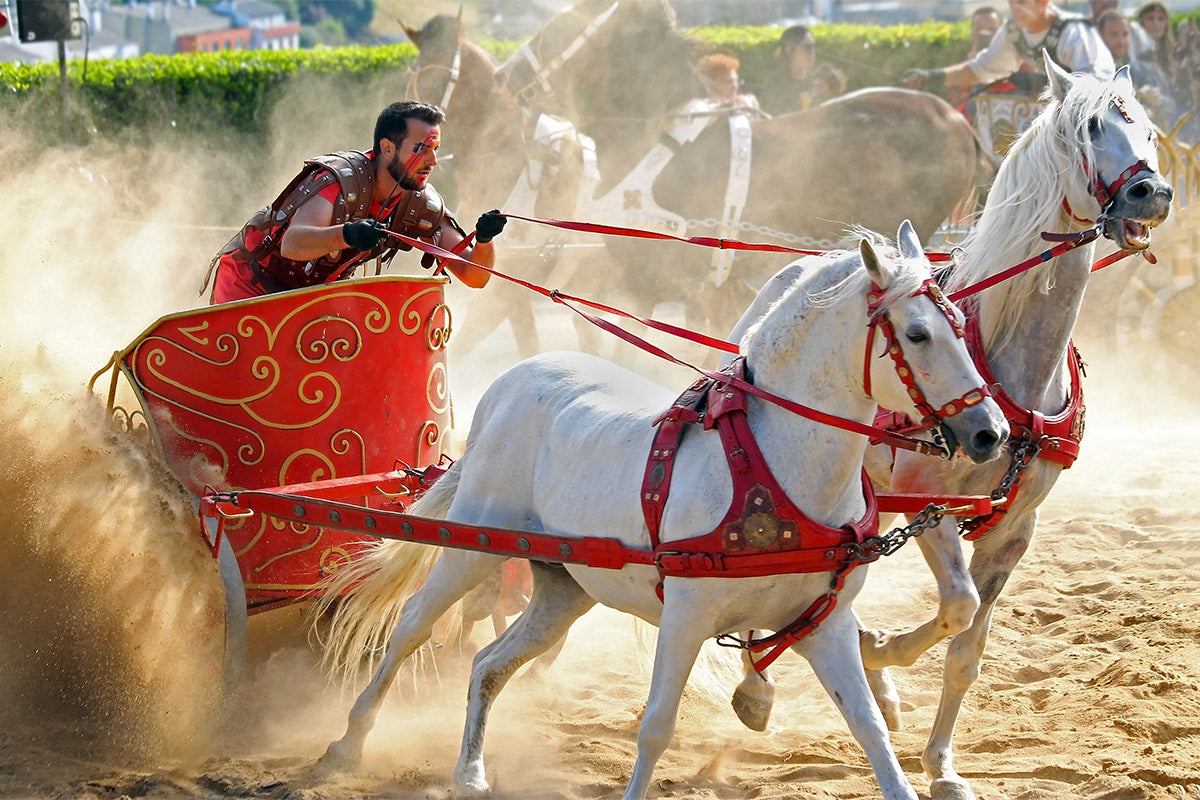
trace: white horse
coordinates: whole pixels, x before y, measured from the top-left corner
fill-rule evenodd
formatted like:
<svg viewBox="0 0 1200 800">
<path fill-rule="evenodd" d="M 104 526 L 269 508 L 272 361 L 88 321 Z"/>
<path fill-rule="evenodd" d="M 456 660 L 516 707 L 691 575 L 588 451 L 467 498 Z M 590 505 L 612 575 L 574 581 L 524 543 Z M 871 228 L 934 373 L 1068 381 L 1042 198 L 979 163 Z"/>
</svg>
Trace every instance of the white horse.
<svg viewBox="0 0 1200 800">
<path fill-rule="evenodd" d="M 735 380 L 699 382 L 692 390 L 708 400 L 704 426 L 687 424 L 679 441 L 656 439 L 655 423 L 672 404 L 672 392 L 622 368 L 583 353 L 549 353 L 523 361 L 490 386 L 477 407 L 464 454 L 412 511 L 465 524 L 612 538 L 650 558 L 617 569 L 535 563 L 535 586 L 530 606 L 513 627 L 477 655 L 472 673 L 466 730 L 454 781 L 462 790 L 486 791 L 481 745 L 486 715 L 498 691 L 517 668 L 558 641 L 575 620 L 598 601 L 659 626 L 650 693 L 638 738 L 638 759 L 624 797 L 644 798 L 654 766 L 671 739 L 683 688 L 704 639 L 750 628 L 780 631 L 795 623 L 820 619 L 814 633 L 792 644 L 810 663 L 864 749 L 888 800 L 917 799 L 889 743 L 884 721 L 866 683 L 851 602 L 867 573 L 837 545 L 875 532 L 862 463 L 868 440 L 860 433 L 805 418 L 757 396 L 763 390 L 862 424 L 873 420 L 877 403 L 942 420 L 971 459 L 982 463 L 998 454 L 1008 431 L 999 408 L 986 393 L 958 335 L 961 314 L 932 290 L 928 263 L 908 222 L 900 227 L 899 248 L 881 259 L 866 239 L 859 252 L 804 260 L 804 276 L 750 330 L 741 343 L 749 389 Z M 446 550 L 402 611 L 381 665 L 352 709 L 346 734 L 330 746 L 322 761 L 335 767 L 355 766 L 397 667 L 427 638 L 436 619 L 506 559 L 500 554 Z M 410 553 L 385 542 L 350 566 L 341 584 L 354 587 L 338 608 L 331 645 L 356 654 L 395 610 L 370 599 L 393 594 L 394 571 L 411 569 Z M 735 496 L 730 464 L 758 442 L 768 473 L 752 471 L 756 485 Z M 679 553 L 711 552 L 688 540 L 707 533 L 728 544 L 720 569 Z M 643 507 L 644 493 L 660 493 L 658 547 Z M 666 483 L 655 483 L 646 462 L 652 448 L 674 469 Z M 891 320 L 891 347 L 874 347 L 868 329 Z M 834 601 L 823 620 L 815 610 L 821 599 Z M 752 435 L 726 440 L 743 423 Z M 789 502 L 804 512 L 790 517 L 782 514 Z M 810 556 L 821 564 L 789 568 Z M 882 304 L 868 311 L 867 294 Z"/>
<path fill-rule="evenodd" d="M 1012 427 L 1012 462 L 972 466 L 904 454 L 867 457 L 876 483 L 897 491 L 937 491 L 955 494 L 989 494 L 1016 478 L 1015 498 L 1004 515 L 986 521 L 994 526 L 975 541 L 968 570 L 955 521 L 947 519 L 917 540 L 938 584 L 940 600 L 936 618 L 908 632 L 864 631 L 863 659 L 890 727 L 899 727 L 899 703 L 884 667 L 910 664 L 933 645 L 951 635 L 940 704 L 922 760 L 934 800 L 974 800 L 973 790 L 953 769 L 952 738 L 958 713 L 967 690 L 978 676 L 995 602 L 1032 538 L 1040 506 L 1063 468 L 1070 465 L 1083 432 L 1083 405 L 1070 342 L 1095 252 L 1090 244 L 976 294 L 962 305 L 978 334 L 973 353 L 1002 389 L 1000 397 Z M 1167 219 L 1173 190 L 1158 172 L 1156 131 L 1136 98 L 1126 67 L 1111 81 L 1065 73 L 1047 58 L 1049 105 L 1010 149 L 999 170 L 976 228 L 964 243 L 962 259 L 946 284 L 952 295 L 1048 249 L 1041 232 L 1079 232 L 1100 223 L 1106 236 L 1128 251 L 1142 251 L 1150 245 L 1150 229 Z M 762 307 L 806 278 L 792 265 L 773 277 L 733 333 L 750 328 Z M 735 699 L 735 707 L 760 702 L 753 715 L 761 719 L 769 713 L 769 678 L 759 678 L 759 692 Z M 1033 442 L 1041 454 L 1025 467 Z"/>
</svg>

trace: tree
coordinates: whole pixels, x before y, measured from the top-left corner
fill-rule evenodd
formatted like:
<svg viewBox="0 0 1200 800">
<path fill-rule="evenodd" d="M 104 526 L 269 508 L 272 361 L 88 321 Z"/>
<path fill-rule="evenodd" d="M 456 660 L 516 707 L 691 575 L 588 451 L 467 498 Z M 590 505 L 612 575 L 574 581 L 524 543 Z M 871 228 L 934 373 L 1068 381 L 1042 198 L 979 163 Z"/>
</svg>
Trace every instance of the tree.
<svg viewBox="0 0 1200 800">
<path fill-rule="evenodd" d="M 311 25 L 318 25 L 326 20 L 336 20 L 344 30 L 347 39 L 351 41 L 365 41 L 371 39 L 370 27 L 376 12 L 377 4 L 376 0 L 298 0 L 299 13 L 302 24 Z"/>
</svg>

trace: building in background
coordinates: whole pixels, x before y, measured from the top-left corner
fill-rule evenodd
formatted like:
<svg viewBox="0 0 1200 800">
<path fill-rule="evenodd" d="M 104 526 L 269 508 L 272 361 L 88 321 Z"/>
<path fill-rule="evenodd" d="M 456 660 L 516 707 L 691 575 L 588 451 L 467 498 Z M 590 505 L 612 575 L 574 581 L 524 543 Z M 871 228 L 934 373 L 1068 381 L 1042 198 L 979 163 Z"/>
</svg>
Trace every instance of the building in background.
<svg viewBox="0 0 1200 800">
<path fill-rule="evenodd" d="M 209 9 L 192 0 L 8 0 L 9 11 L 14 18 L 8 29 L 0 32 L 0 61 L 31 63 L 57 59 L 57 37 L 52 35 L 24 41 L 19 34 L 21 10 L 31 17 L 62 7 L 75 26 L 65 42 L 67 58 L 126 58 L 146 54 L 172 54 L 182 52 L 212 52 L 221 50 L 296 49 L 300 44 L 300 22 L 287 20 L 281 8 L 265 0 L 223 0 Z"/>
</svg>

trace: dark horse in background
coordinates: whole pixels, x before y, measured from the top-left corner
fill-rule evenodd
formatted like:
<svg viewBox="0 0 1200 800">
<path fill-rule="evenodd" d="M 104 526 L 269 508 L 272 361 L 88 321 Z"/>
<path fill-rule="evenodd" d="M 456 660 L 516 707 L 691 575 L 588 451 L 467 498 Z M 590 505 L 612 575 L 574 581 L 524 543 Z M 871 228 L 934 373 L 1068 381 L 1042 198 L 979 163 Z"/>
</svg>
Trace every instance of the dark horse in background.
<svg viewBox="0 0 1200 800">
<path fill-rule="evenodd" d="M 849 94 L 810 110 L 752 122 L 748 196 L 732 238 L 824 250 L 842 242 L 853 226 L 892 231 L 907 217 L 925 242 L 976 184 L 989 180 L 973 129 L 951 106 L 931 95 L 897 89 L 870 89 Z M 463 63 L 447 108 L 458 129 L 478 122 L 511 135 L 530 128 L 540 113 L 566 118 L 594 141 L 600 177 L 592 199 L 601 198 L 628 175 L 672 123 L 671 113 L 699 91 L 692 65 L 702 45 L 675 29 L 673 12 L 666 0 L 585 0 L 552 18 L 482 86 L 487 69 L 466 69 L 467 43 L 459 26 L 434 17 L 417 36 L 421 99 L 437 103 L 445 96 L 456 52 Z M 607 236 L 607 256 L 578 266 L 562 289 L 649 316 L 660 302 L 683 301 L 691 324 L 717 336 L 727 331 L 746 299 L 793 255 L 739 255 L 719 290 L 712 282 L 711 252 L 703 248 Z M 730 124 L 718 118 L 695 141 L 681 146 L 654 181 L 647 197 L 628 197 L 628 204 L 659 207 L 689 222 L 685 236 L 719 234 L 703 221 L 722 220 L 731 159 Z M 492 198 L 507 196 L 509 186 L 495 182 L 500 161 L 519 172 L 524 150 L 502 150 L 495 137 L 453 143 L 458 185 L 486 188 Z M 541 215 L 646 228 L 622 219 L 593 218 L 591 201 L 568 193 L 539 203 Z M 478 112 L 455 110 L 459 98 L 492 92 L 485 121 Z M 531 320 L 527 299 L 514 295 L 506 313 Z M 505 260 L 500 269 L 526 268 Z M 561 159 L 564 174 L 572 165 Z M 538 274 L 516 273 L 537 280 Z"/>
</svg>

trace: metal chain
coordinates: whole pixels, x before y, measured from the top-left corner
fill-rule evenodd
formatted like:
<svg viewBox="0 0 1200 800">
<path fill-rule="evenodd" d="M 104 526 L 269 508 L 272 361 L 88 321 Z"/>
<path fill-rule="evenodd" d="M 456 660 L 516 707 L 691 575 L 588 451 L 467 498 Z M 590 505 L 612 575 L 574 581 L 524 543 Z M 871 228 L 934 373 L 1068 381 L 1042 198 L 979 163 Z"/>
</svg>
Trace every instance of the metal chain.
<svg viewBox="0 0 1200 800">
<path fill-rule="evenodd" d="M 826 251 L 840 249 L 842 242 L 830 239 L 816 239 L 782 231 L 744 221 L 728 222 L 712 217 L 703 219 L 689 219 L 685 221 L 689 231 L 696 227 L 718 230 L 723 228 L 749 232 L 785 241 L 790 245 L 799 245 L 799 249 L 806 249 Z"/>
<path fill-rule="evenodd" d="M 1041 451 L 1040 441 L 1026 440 L 1012 448 L 1012 463 L 996 489 L 989 495 L 994 503 L 1003 502 L 1023 471 L 1027 469 Z"/>
<path fill-rule="evenodd" d="M 908 540 L 920 536 L 926 531 L 939 525 L 944 517 L 943 511 L 945 507 L 930 504 L 915 516 L 910 524 L 864 540 L 861 544 L 849 544 L 847 549 L 850 559 L 860 562 L 870 562 L 897 552 Z M 1041 448 L 1040 441 L 1024 440 L 1012 448 L 1012 462 L 996 489 L 989 494 L 994 506 L 1005 501 L 1014 484 L 1040 453 Z M 960 533 L 973 518 L 968 518 L 960 524 Z"/>
<path fill-rule="evenodd" d="M 920 536 L 926 531 L 939 525 L 942 520 L 945 507 L 930 504 L 915 516 L 910 524 L 893 529 L 886 534 L 878 535 L 866 539 L 861 543 L 852 543 L 846 546 L 850 560 L 865 563 L 874 561 L 881 557 L 888 556 L 896 552 L 910 539 Z"/>
</svg>

